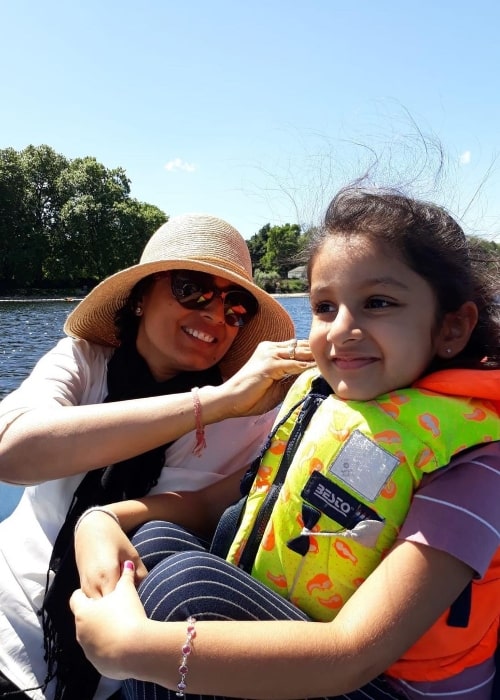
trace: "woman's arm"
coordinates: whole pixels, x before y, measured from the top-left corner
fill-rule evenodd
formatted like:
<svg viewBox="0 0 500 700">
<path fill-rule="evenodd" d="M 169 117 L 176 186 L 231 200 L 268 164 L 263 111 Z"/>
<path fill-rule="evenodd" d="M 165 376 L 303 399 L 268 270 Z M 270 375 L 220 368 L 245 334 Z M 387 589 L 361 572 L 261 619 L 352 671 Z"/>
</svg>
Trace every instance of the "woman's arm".
<svg viewBox="0 0 500 700">
<path fill-rule="evenodd" d="M 410 647 L 450 605 L 472 577 L 472 569 L 450 555 L 423 545 L 405 542 L 397 545 L 350 599 L 332 623 L 279 621 L 263 622 L 197 622 L 193 653 L 189 656 L 188 693 L 276 699 L 329 696 L 350 692 L 382 673 Z M 186 624 L 150 621 L 146 618 L 133 585 L 133 574 L 126 569 L 114 592 L 98 601 L 88 601 L 81 591 L 75 592 L 70 603 L 76 618 L 78 638 L 91 662 L 105 675 L 121 679 L 132 677 L 152 682 L 174 689 L 179 681 L 178 672 L 180 649 L 186 637 Z"/>
<path fill-rule="evenodd" d="M 52 400 L 45 406 L 36 407 L 17 414 L 11 421 L 5 419 L 0 410 L 3 426 L 0 436 L 0 479 L 12 483 L 29 484 L 81 473 L 126 459 L 177 439 L 196 427 L 191 393 L 180 394 L 92 405 L 58 405 Z M 261 343 L 246 365 L 228 381 L 217 387 L 202 387 L 199 392 L 202 409 L 202 420 L 207 425 L 230 417 L 260 414 L 275 406 L 283 396 L 281 382 L 285 376 L 299 374 L 314 364 L 307 342 L 301 340 L 296 351 L 297 361 L 289 358 L 287 343 Z"/>
<path fill-rule="evenodd" d="M 162 520 L 172 522 L 177 524 L 201 537 L 207 537 L 211 536 L 224 510 L 240 497 L 239 484 L 248 467 L 244 467 L 221 480 L 214 483 L 202 490 L 189 492 L 156 494 L 139 499 L 118 502 L 107 506 L 119 519 L 121 527 L 126 533 L 151 520 Z M 82 525 L 94 516 L 93 512 L 82 521 Z"/>
<path fill-rule="evenodd" d="M 75 535 L 75 553 L 81 588 L 89 597 L 96 598 L 111 592 L 115 588 L 125 561 L 130 560 L 134 562 L 136 584 L 146 576 L 147 571 L 126 533 L 151 520 L 163 520 L 176 523 L 202 537 L 209 537 L 213 532 L 225 508 L 239 498 L 239 483 L 245 471 L 246 467 L 202 490 L 193 492 L 157 494 L 134 500 L 129 500 L 106 505 L 105 509 L 115 514 L 119 520 L 119 524 L 102 510 L 91 510 L 80 520 Z"/>
</svg>

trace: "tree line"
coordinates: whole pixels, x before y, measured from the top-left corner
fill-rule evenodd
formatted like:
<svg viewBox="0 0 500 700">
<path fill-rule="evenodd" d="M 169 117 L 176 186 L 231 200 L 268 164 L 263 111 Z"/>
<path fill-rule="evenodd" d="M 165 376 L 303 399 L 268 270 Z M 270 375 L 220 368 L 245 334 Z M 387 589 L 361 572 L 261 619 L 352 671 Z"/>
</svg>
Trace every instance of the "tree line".
<svg viewBox="0 0 500 700">
<path fill-rule="evenodd" d="M 69 159 L 47 145 L 31 146 L 18 151 L 12 148 L 0 149 L 0 292 L 24 290 L 27 294 L 32 290 L 90 288 L 106 276 L 138 262 L 145 244 L 155 230 L 168 219 L 168 215 L 156 206 L 133 198 L 130 194 L 130 181 L 122 167 L 109 169 L 92 157 Z M 248 243 L 255 270 L 259 269 L 263 284 L 274 286 L 293 264 L 290 259 L 300 246 L 301 231 L 297 225 L 288 225 L 281 227 L 264 226 Z"/>
<path fill-rule="evenodd" d="M 45 145 L 37 146 L 31 145 L 20 151 L 10 148 L 0 149 L 0 291 L 4 293 L 23 291 L 89 289 L 105 277 L 138 262 L 145 244 L 155 230 L 168 219 L 168 215 L 156 206 L 133 198 L 130 194 L 130 181 L 122 167 L 109 169 L 92 157 L 69 159 Z M 299 265 L 311 231 L 303 231 L 297 223 L 274 226 L 268 223 L 247 240 L 253 266 L 255 281 L 269 291 L 304 291 L 307 283 L 300 277 L 289 279 L 289 272 Z M 488 256 L 500 260 L 500 246 L 494 242 L 478 239 Z"/>
<path fill-rule="evenodd" d="M 0 285 L 3 290 L 39 287 L 91 286 L 98 280 L 137 261 L 144 245 L 154 230 L 168 219 L 166 214 L 157 207 L 137 200 L 130 196 L 130 182 L 122 168 L 108 169 L 92 157 L 69 159 L 45 145 L 35 147 L 31 145 L 20 151 L 9 148 L 0 150 Z"/>
</svg>

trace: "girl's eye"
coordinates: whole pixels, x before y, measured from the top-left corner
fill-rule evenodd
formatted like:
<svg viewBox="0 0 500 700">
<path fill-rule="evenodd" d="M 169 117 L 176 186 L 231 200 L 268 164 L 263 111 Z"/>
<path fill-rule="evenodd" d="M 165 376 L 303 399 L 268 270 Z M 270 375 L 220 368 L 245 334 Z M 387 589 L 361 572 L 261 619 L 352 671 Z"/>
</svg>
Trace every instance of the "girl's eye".
<svg viewBox="0 0 500 700">
<path fill-rule="evenodd" d="M 335 304 L 328 302 L 320 302 L 312 305 L 313 314 L 317 315 L 333 313 L 337 312 L 337 308 Z"/>
<path fill-rule="evenodd" d="M 366 307 L 370 309 L 381 309 L 390 307 L 395 305 L 395 303 L 383 298 L 371 298 L 366 302 Z"/>
</svg>

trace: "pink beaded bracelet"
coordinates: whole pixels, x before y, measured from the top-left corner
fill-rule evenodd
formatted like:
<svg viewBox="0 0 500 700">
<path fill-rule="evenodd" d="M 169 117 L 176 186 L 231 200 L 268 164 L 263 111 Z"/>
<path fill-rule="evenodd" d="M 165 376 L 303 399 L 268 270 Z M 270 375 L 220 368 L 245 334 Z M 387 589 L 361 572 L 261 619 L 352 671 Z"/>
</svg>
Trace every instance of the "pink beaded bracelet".
<svg viewBox="0 0 500 700">
<path fill-rule="evenodd" d="M 180 674 L 180 680 L 177 686 L 176 697 L 184 697 L 187 686 L 186 682 L 186 678 L 188 671 L 188 658 L 192 651 L 192 642 L 196 635 L 195 628 L 196 619 L 191 616 L 187 618 L 187 634 L 186 639 L 181 649 L 182 655 L 181 661 L 178 670 Z"/>
<path fill-rule="evenodd" d="M 191 389 L 192 393 L 193 403 L 195 417 L 196 439 L 195 446 L 192 453 L 199 457 L 200 457 L 203 450 L 206 446 L 205 433 L 201 415 L 201 404 L 198 393 L 198 386 Z"/>
</svg>

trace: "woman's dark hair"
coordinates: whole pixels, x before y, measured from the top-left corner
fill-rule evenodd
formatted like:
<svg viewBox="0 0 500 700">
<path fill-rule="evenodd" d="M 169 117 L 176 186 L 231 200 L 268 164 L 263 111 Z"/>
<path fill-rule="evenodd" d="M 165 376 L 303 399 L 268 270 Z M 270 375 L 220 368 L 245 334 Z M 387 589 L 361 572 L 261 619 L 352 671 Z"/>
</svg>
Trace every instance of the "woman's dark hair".
<svg viewBox="0 0 500 700">
<path fill-rule="evenodd" d="M 125 304 L 116 312 L 114 321 L 116 330 L 116 336 L 121 344 L 125 344 L 134 343 L 137 337 L 140 318 L 136 313 L 137 306 L 142 300 L 144 294 L 150 289 L 158 275 L 154 273 L 140 280 L 133 287 Z"/>
<path fill-rule="evenodd" d="M 313 263 L 323 244 L 331 236 L 362 235 L 380 242 L 391 250 L 415 272 L 429 283 L 437 298 L 438 324 L 447 313 L 455 311 L 467 301 L 472 301 L 478 306 L 479 318 L 466 347 L 452 360 L 436 360 L 431 369 L 455 366 L 488 368 L 500 366 L 500 323 L 499 286 L 498 268 L 477 243 L 467 238 L 459 224 L 440 206 L 411 198 L 395 190 L 368 189 L 355 185 L 340 190 L 329 204 L 322 227 L 314 232 L 309 243 L 307 271 L 309 282 Z"/>
</svg>

